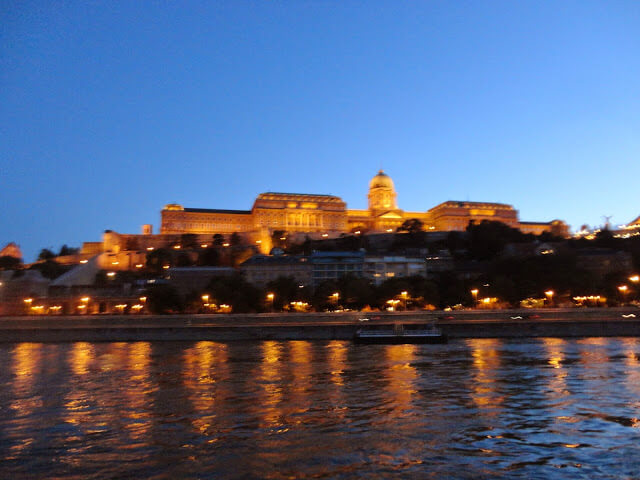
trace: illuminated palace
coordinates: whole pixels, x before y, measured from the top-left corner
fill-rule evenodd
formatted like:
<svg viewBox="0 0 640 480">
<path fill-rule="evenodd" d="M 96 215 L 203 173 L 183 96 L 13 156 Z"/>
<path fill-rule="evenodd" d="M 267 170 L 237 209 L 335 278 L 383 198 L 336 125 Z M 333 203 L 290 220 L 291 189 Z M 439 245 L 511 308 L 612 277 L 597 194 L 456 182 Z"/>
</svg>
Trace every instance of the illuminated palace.
<svg viewBox="0 0 640 480">
<path fill-rule="evenodd" d="M 511 205 L 496 203 L 448 201 L 422 212 L 409 212 L 398 209 L 396 192 L 392 179 L 381 170 L 370 182 L 368 196 L 368 210 L 350 210 L 340 197 L 328 195 L 266 192 L 258 195 L 251 210 L 229 210 L 194 208 L 187 208 L 177 204 L 167 204 L 161 213 L 160 234 L 229 235 L 235 233 L 242 235 L 247 241 L 256 242 L 264 253 L 269 253 L 273 233 L 282 232 L 292 237 L 331 238 L 344 233 L 356 232 L 371 233 L 393 232 L 408 219 L 419 219 L 426 231 L 464 231 L 471 221 L 493 220 L 502 222 L 523 232 L 539 234 L 549 230 L 562 235 L 567 233 L 565 223 L 558 220 L 542 223 L 520 222 L 517 211 Z"/>
</svg>

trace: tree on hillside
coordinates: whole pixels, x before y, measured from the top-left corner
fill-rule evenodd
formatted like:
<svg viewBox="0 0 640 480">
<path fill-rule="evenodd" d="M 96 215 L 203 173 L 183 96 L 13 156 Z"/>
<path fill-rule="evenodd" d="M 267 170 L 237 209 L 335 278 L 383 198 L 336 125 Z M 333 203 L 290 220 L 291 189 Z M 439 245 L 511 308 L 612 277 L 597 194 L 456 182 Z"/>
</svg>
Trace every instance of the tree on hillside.
<svg viewBox="0 0 640 480">
<path fill-rule="evenodd" d="M 263 310 L 265 305 L 265 301 L 262 295 L 262 291 L 258 288 L 248 283 L 240 274 L 229 276 L 217 276 L 212 278 L 205 291 L 210 295 L 210 301 L 219 305 L 224 304 L 230 305 L 235 313 L 254 312 L 258 312 Z"/>
<path fill-rule="evenodd" d="M 37 260 L 48 260 L 52 259 L 56 257 L 55 253 L 49 249 L 45 248 L 43 248 L 40 252 L 37 258 Z"/>
<path fill-rule="evenodd" d="M 229 242 L 231 246 L 238 246 L 242 244 L 242 238 L 237 232 L 233 232 L 230 237 L 230 242 Z"/>
<path fill-rule="evenodd" d="M 217 248 L 209 247 L 199 252 L 198 257 L 197 264 L 200 266 L 219 266 L 221 261 L 219 252 Z"/>
<path fill-rule="evenodd" d="M 190 233 L 185 233 L 181 235 L 181 247 L 185 249 L 192 249 L 197 248 L 198 244 L 198 237 L 196 234 Z"/>
<path fill-rule="evenodd" d="M 152 313 L 157 314 L 179 313 L 183 311 L 184 304 L 182 299 L 174 286 L 163 284 L 159 284 L 149 288 L 146 293 L 147 299 L 147 306 Z"/>
<path fill-rule="evenodd" d="M 14 270 L 22 267 L 22 263 L 21 260 L 12 256 L 0 256 L 0 270 Z"/>
<path fill-rule="evenodd" d="M 49 259 L 39 263 L 33 264 L 29 269 L 35 270 L 39 270 L 44 277 L 47 278 L 52 279 L 56 278 L 64 273 L 70 269 L 68 267 L 61 265 L 53 260 Z"/>
<path fill-rule="evenodd" d="M 423 231 L 424 224 L 420 220 L 415 218 L 411 218 L 404 221 L 401 226 L 398 227 L 396 231 L 399 233 L 404 232 L 412 234 L 418 233 Z"/>
<path fill-rule="evenodd" d="M 162 273 L 164 265 L 172 265 L 173 254 L 170 250 L 161 248 L 150 251 L 146 256 L 146 266 L 149 271 L 153 273 L 158 274 Z"/>
<path fill-rule="evenodd" d="M 224 237 L 222 234 L 216 233 L 218 234 L 214 234 L 212 238 L 213 242 L 213 246 L 219 247 L 223 246 L 224 242 Z"/>
<path fill-rule="evenodd" d="M 61 248 L 58 254 L 58 256 L 63 256 L 74 255 L 78 253 L 79 252 L 79 248 L 68 247 L 65 243 Z"/>
<path fill-rule="evenodd" d="M 370 306 L 375 303 L 374 289 L 369 280 L 355 276 L 356 275 L 350 273 L 341 277 L 337 282 L 338 290 L 342 298 L 341 305 L 351 309 L 361 309 L 366 305 Z"/>
<path fill-rule="evenodd" d="M 272 306 L 274 310 L 281 310 L 291 302 L 300 300 L 299 291 L 299 284 L 292 276 L 281 276 L 267 283 L 266 288 L 267 292 L 274 293 L 274 297 Z"/>
<path fill-rule="evenodd" d="M 471 222 L 467 228 L 467 237 L 469 254 L 472 259 L 481 260 L 488 260 L 496 257 L 504 248 L 507 243 L 520 243 L 530 241 L 532 237 L 524 234 L 519 230 L 511 227 L 501 222 L 484 220 L 478 224 Z"/>
</svg>

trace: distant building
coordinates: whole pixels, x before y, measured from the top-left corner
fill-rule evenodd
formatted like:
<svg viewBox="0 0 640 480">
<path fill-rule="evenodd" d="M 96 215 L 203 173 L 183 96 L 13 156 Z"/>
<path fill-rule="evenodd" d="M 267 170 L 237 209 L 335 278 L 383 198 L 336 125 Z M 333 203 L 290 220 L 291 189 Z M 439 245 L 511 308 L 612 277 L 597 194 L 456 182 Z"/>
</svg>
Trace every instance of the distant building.
<svg viewBox="0 0 640 480">
<path fill-rule="evenodd" d="M 633 265 L 633 260 L 630 252 L 619 251 L 603 248 L 586 248 L 577 251 L 577 262 L 578 266 L 586 270 L 601 276 L 612 273 L 619 272 L 631 272 Z"/>
<path fill-rule="evenodd" d="M 423 277 L 427 277 L 426 262 L 425 257 L 416 258 L 401 256 L 392 256 L 383 255 L 379 256 L 365 256 L 364 263 L 364 277 L 370 279 L 376 286 L 390 278 L 400 278 L 418 275 Z"/>
<path fill-rule="evenodd" d="M 313 252 L 309 258 L 312 266 L 312 285 L 316 286 L 325 281 L 336 281 L 342 277 L 349 274 L 360 278 L 364 276 L 363 272 L 365 252 L 321 252 Z"/>
<path fill-rule="evenodd" d="M 348 209 L 346 203 L 339 197 L 331 195 L 268 192 L 259 194 L 250 210 L 192 208 L 173 203 L 166 205 L 161 212 L 160 234 L 153 234 L 151 225 L 143 225 L 143 234 L 121 234 L 107 229 L 101 246 L 86 242 L 77 257 L 86 259 L 93 255 L 107 253 L 109 258 L 100 258 L 101 268 L 131 269 L 143 262 L 148 250 L 180 244 L 185 235 L 201 245 L 211 243 L 212 235 L 219 235 L 224 243 L 233 245 L 233 239 L 245 245 L 252 245 L 264 254 L 268 254 L 274 245 L 274 238 L 299 243 L 308 238 L 312 240 L 331 239 L 350 233 L 366 235 L 395 232 L 406 220 L 416 220 L 424 231 L 431 233 L 465 230 L 471 221 L 478 223 L 484 220 L 498 221 L 527 232 L 539 234 L 546 231 L 563 236 L 569 231 L 565 223 L 558 220 L 547 222 L 520 222 L 514 206 L 500 203 L 449 201 L 440 204 L 427 211 L 404 211 L 398 207 L 397 195 L 393 181 L 386 173 L 380 171 L 369 181 L 368 208 L 360 210 Z"/>
<path fill-rule="evenodd" d="M 199 292 L 206 288 L 206 287 L 214 277 L 223 276 L 231 276 L 237 271 L 233 268 L 227 267 L 195 266 L 197 267 L 173 267 L 168 270 L 167 279 L 169 284 L 173 286 L 181 295 L 185 295 L 191 292 Z"/>
<path fill-rule="evenodd" d="M 9 242 L 5 247 L 0 250 L 0 257 L 7 256 L 15 258 L 22 261 L 23 256 L 21 251 L 18 245 L 13 242 Z"/>
<path fill-rule="evenodd" d="M 42 276 L 39 270 L 24 270 L 22 271 L 0 271 L 0 315 L 17 315 L 27 313 L 32 313 L 31 309 L 39 306 L 39 300 L 47 296 L 50 280 Z"/>
<path fill-rule="evenodd" d="M 312 270 L 311 263 L 307 257 L 296 255 L 279 255 L 275 256 L 259 255 L 254 255 L 243 263 L 240 268 L 248 282 L 262 286 L 281 277 L 291 277 L 301 285 L 311 285 Z"/>
</svg>

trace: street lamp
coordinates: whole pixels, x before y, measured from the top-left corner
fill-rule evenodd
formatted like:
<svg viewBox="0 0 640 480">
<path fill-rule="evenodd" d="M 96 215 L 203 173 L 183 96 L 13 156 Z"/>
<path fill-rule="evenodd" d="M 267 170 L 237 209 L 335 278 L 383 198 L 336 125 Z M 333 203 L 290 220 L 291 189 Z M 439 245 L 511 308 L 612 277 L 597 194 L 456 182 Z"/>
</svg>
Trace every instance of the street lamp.
<svg viewBox="0 0 640 480">
<path fill-rule="evenodd" d="M 335 305 L 335 306 L 337 310 L 338 301 L 340 296 L 339 292 L 334 292 L 331 296 L 332 299 Z"/>
<path fill-rule="evenodd" d="M 628 278 L 631 282 L 636 283 L 640 282 L 640 275 L 636 274 L 632 276 L 631 276 Z"/>
<path fill-rule="evenodd" d="M 407 302 L 408 292 L 406 291 L 402 291 L 401 294 L 402 298 L 403 296 L 404 304 L 404 309 L 406 312 L 407 308 Z"/>
<path fill-rule="evenodd" d="M 474 304 L 474 308 L 477 308 L 477 298 L 479 291 L 479 290 L 475 288 L 470 291 L 473 297 Z"/>
<path fill-rule="evenodd" d="M 554 293 L 556 293 L 552 290 L 548 290 L 544 292 L 547 298 L 549 306 L 551 306 Z"/>
<path fill-rule="evenodd" d="M 273 311 L 273 307 L 274 299 L 275 296 L 274 293 L 268 293 L 266 297 L 270 304 L 270 310 Z"/>
<path fill-rule="evenodd" d="M 629 290 L 627 285 L 622 285 L 617 287 L 620 292 L 621 292 L 623 300 L 623 304 L 625 303 L 626 297 L 627 294 Z"/>
</svg>

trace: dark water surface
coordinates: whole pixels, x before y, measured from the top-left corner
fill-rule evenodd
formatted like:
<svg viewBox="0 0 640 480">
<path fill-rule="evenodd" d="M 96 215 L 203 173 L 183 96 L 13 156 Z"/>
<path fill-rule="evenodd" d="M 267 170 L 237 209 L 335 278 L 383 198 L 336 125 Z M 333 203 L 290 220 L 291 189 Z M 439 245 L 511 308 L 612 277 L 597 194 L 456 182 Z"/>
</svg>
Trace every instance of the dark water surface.
<svg viewBox="0 0 640 480">
<path fill-rule="evenodd" d="M 526 341 L 487 339 L 458 341 L 445 345 L 356 346 L 348 342 L 267 341 L 259 343 L 126 343 L 0 344 L 0 478 L 392 478 L 640 478 L 640 340 L 627 338 L 533 339 Z"/>
</svg>

